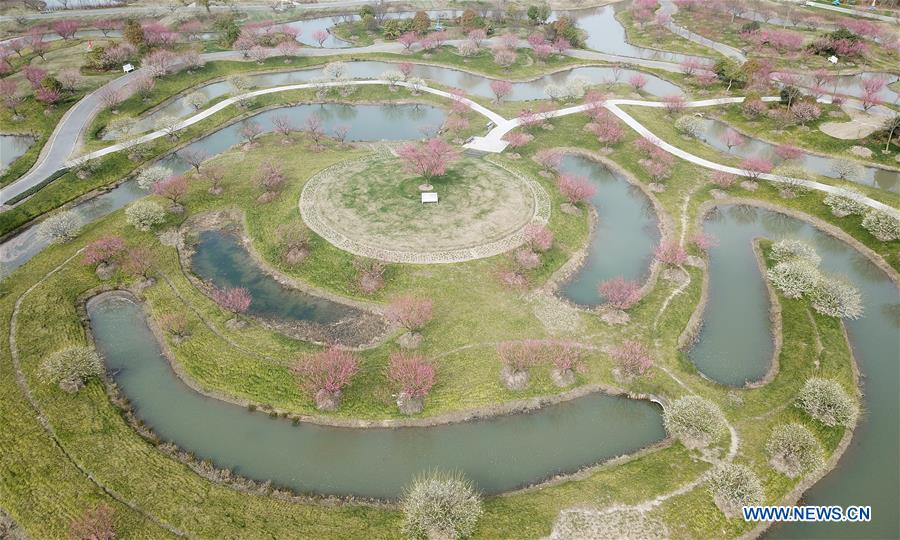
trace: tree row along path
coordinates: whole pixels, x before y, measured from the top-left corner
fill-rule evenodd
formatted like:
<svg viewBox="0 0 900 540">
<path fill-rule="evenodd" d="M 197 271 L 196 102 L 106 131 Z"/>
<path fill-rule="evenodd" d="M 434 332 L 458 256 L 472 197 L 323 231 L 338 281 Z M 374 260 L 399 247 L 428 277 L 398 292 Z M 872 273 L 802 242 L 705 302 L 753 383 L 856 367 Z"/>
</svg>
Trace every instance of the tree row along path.
<svg viewBox="0 0 900 540">
<path fill-rule="evenodd" d="M 888 205 L 865 196 L 861 198 L 852 191 L 842 187 L 834 186 L 810 180 L 796 179 L 769 173 L 756 173 L 748 170 L 713 162 L 690 153 L 660 139 L 648 129 L 620 108 L 620 106 L 639 106 L 663 109 L 667 106 L 664 102 L 626 99 L 608 99 L 603 106 L 623 121 L 636 132 L 663 150 L 681 159 L 705 168 L 777 183 L 789 183 L 803 186 L 810 189 L 856 198 L 868 206 L 900 218 L 900 211 Z M 521 125 L 521 120 L 516 118 L 497 125 L 483 139 L 482 148 L 505 147 L 506 143 L 502 139 L 507 133 Z M 745 97 L 723 97 L 684 103 L 687 108 L 718 106 L 743 102 Z M 593 104 L 583 104 L 561 109 L 548 113 L 549 117 L 559 117 L 584 112 Z M 777 96 L 762 97 L 762 101 L 775 102 L 781 99 Z M 477 139 L 466 146 L 474 149 L 474 143 L 481 141 Z"/>
<path fill-rule="evenodd" d="M 127 95 L 134 91 L 133 84 L 148 72 L 144 67 L 117 78 L 91 92 L 70 108 L 60 120 L 31 169 L 15 181 L 0 189 L 0 205 L 7 204 L 9 200 L 39 185 L 56 172 L 65 167 L 80 145 L 82 137 L 90 123 L 103 107 L 101 97 L 105 92 L 116 91 Z M 591 61 L 622 63 L 679 73 L 680 67 L 676 64 L 584 50 L 571 50 L 566 53 L 573 58 Z M 301 48 L 297 56 L 331 56 L 337 54 L 401 53 L 406 49 L 399 42 L 376 44 L 364 47 L 335 49 L 321 48 Z M 250 61 L 239 51 L 222 51 L 200 55 L 204 61 Z M 457 45 L 464 40 L 450 40 L 447 45 Z M 518 46 L 529 49 L 527 41 L 521 41 Z M 275 49 L 270 49 L 269 56 L 280 55 Z M 490 45 L 498 40 L 495 38 L 484 42 Z"/>
<path fill-rule="evenodd" d="M 132 15 L 139 13 L 148 16 L 155 15 L 159 16 L 168 15 L 172 12 L 160 2 L 160 6 L 103 7 L 79 9 L 70 9 L 31 13 L 12 16 L 8 15 L 0 16 L 0 22 L 16 21 L 18 19 L 36 20 L 52 18 L 85 17 L 120 15 Z M 339 0 L 331 2 L 292 3 L 291 10 L 314 11 L 326 9 L 342 9 L 355 8 L 372 3 L 370 0 Z M 261 2 L 256 4 L 241 4 L 239 8 L 243 11 L 269 11 L 273 9 L 271 2 Z M 179 6 L 178 14 L 184 14 L 188 12 L 197 15 L 205 15 L 208 11 L 196 3 L 184 6 Z M 226 13 L 231 12 L 232 7 L 228 5 L 210 5 L 210 12 Z M 411 3 L 407 0 L 380 0 L 385 3 L 406 6 Z"/>
<path fill-rule="evenodd" d="M 894 16 L 884 15 L 867 11 L 860 9 L 853 9 L 841 7 L 814 1 L 806 1 L 805 5 L 809 7 L 824 9 L 850 15 L 860 17 L 878 20 L 896 24 L 900 24 L 900 15 Z"/>
<path fill-rule="evenodd" d="M 27 173 L 12 183 L 0 189 L 0 204 L 5 204 L 11 199 L 39 185 L 57 170 L 73 164 L 72 155 L 89 123 L 101 108 L 100 92 L 125 89 L 140 77 L 141 69 L 113 80 L 82 99 L 65 114 L 42 151 L 35 166 Z M 618 106 L 625 105 L 664 108 L 665 102 L 625 99 L 609 99 L 603 105 L 639 134 L 667 152 L 704 168 L 780 183 L 792 183 L 816 190 L 856 198 L 868 206 L 900 217 L 900 211 L 868 197 L 859 197 L 848 189 L 803 179 L 795 179 L 769 173 L 757 174 L 750 171 L 709 161 L 663 141 Z M 507 145 L 503 137 L 510 131 L 521 125 L 521 119 L 509 119 L 467 98 L 457 96 L 445 91 L 404 81 L 398 81 L 393 84 L 432 94 L 449 99 L 461 100 L 475 111 L 491 120 L 495 126 L 486 136 L 475 138 L 464 147 L 474 150 L 493 153 L 503 152 Z M 351 85 L 392 85 L 389 81 L 376 79 L 288 85 L 257 90 L 226 99 L 176 124 L 175 130 L 183 129 L 208 117 L 239 101 L 257 96 L 293 90 Z M 80 156 L 79 160 L 93 159 L 168 135 L 163 129 Z M 725 97 L 687 102 L 686 107 L 704 107 L 744 102 L 745 97 Z M 350 50 L 357 52 L 396 52 L 402 45 L 395 43 L 384 43 Z M 243 60 L 243 54 L 234 50 L 202 55 L 207 60 Z M 590 105 L 583 104 L 549 112 L 549 117 L 560 117 L 585 111 Z M 570 51 L 575 57 L 595 56 L 622 58 L 594 51 Z M 331 49 L 310 49 L 314 56 L 335 54 Z M 679 69 L 676 64 L 646 60 L 643 64 L 664 64 L 674 71 Z M 762 99 L 771 102 L 780 100 L 776 95 Z M 626 58 L 636 64 L 638 59 Z M 278 53 L 270 51 L 273 56 Z"/>
<path fill-rule="evenodd" d="M 695 43 L 712 49 L 740 63 L 744 63 L 747 59 L 743 52 L 736 48 L 720 42 L 715 41 L 693 32 L 675 23 L 673 16 L 679 10 L 672 0 L 660 0 L 660 7 L 659 12 L 671 16 L 670 20 L 664 26 L 673 33 Z"/>
</svg>

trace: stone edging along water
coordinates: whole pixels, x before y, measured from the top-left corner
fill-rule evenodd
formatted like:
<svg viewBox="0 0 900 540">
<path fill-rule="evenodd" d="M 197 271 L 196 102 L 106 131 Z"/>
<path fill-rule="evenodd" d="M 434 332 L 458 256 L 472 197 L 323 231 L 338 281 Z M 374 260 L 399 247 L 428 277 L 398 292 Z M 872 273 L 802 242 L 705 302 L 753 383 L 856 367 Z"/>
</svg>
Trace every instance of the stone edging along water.
<svg viewBox="0 0 900 540">
<path fill-rule="evenodd" d="M 396 508 L 396 503 L 382 499 L 310 493 L 297 493 L 290 489 L 272 486 L 271 481 L 254 480 L 233 474 L 230 469 L 219 469 L 206 461 L 200 460 L 171 442 L 164 441 L 139 419 L 127 398 L 109 377 L 108 373 L 104 373 L 106 392 L 112 404 L 121 411 L 125 420 L 139 436 L 168 456 L 186 465 L 205 479 L 241 492 L 269 496 L 292 503 L 315 504 L 349 504 L 371 507 Z M 648 400 L 661 405 L 660 401 L 652 395 L 632 395 L 604 385 L 586 385 L 565 393 L 547 398 L 533 398 L 506 403 L 504 410 L 489 411 L 485 408 L 458 412 L 468 416 L 437 422 L 438 417 L 413 423 L 394 423 L 378 425 L 354 425 L 342 423 L 325 423 L 315 421 L 315 417 L 281 416 L 282 420 L 290 418 L 308 423 L 339 428 L 368 428 L 432 427 L 443 424 L 483 420 L 502 415 L 532 412 L 544 407 L 583 397 L 596 392 L 626 396 L 632 399 Z M 186 377 L 174 361 L 161 330 L 149 314 L 147 305 L 139 300 L 132 291 L 106 286 L 100 286 L 80 296 L 76 308 L 89 339 L 94 341 L 86 308 L 88 303 L 106 296 L 115 296 L 141 305 L 147 323 L 159 344 L 176 376 L 193 390 L 214 399 L 223 399 L 193 385 L 193 381 Z M 630 462 L 672 445 L 675 441 L 671 436 L 667 436 L 657 442 L 628 454 L 621 455 L 582 467 L 569 473 L 560 473 L 534 483 L 494 495 L 499 496 L 516 495 L 586 478 L 600 470 Z M 269 414 L 277 413 L 276 409 L 259 409 Z M 230 403 L 239 404 L 229 398 L 223 400 Z"/>
<path fill-rule="evenodd" d="M 211 481 L 242 492 L 271 495 L 279 499 L 295 503 L 312 503 L 335 502 L 381 507 L 393 507 L 394 503 L 378 498 L 367 498 L 348 495 L 326 495 L 314 493 L 298 493 L 289 488 L 273 487 L 271 481 L 254 480 L 234 475 L 230 469 L 219 469 L 208 462 L 199 460 L 172 442 L 164 441 L 139 419 L 129 401 L 108 374 L 104 373 L 105 388 L 111 403 L 121 411 L 125 420 L 139 435 L 165 454 L 185 464 L 201 476 Z M 490 407 L 455 412 L 429 419 L 406 421 L 385 420 L 377 423 L 364 421 L 324 422 L 318 417 L 281 414 L 276 408 L 259 408 L 271 417 L 278 416 L 282 421 L 289 419 L 299 422 L 339 428 L 386 428 L 415 427 L 426 428 L 444 424 L 482 420 L 497 416 L 532 412 L 544 407 L 583 397 L 597 392 L 653 402 L 661 406 L 664 399 L 651 395 L 640 394 L 634 395 L 604 384 L 589 384 L 558 395 L 517 400 Z M 118 297 L 132 303 L 140 305 L 146 322 L 175 375 L 191 389 L 202 395 L 240 406 L 240 400 L 201 389 L 180 368 L 174 358 L 161 330 L 150 315 L 148 305 L 137 297 L 141 293 L 108 285 L 102 285 L 79 296 L 75 307 L 90 341 L 94 341 L 87 309 L 88 304 L 106 297 Z M 568 473 L 559 473 L 542 480 L 495 495 L 515 494 L 557 485 L 572 480 L 582 479 L 599 470 L 631 461 L 671 445 L 675 440 L 668 436 L 658 441 L 630 453 L 617 456 L 588 465 Z M 585 345 L 584 348 L 594 350 L 595 346 Z"/>
<path fill-rule="evenodd" d="M 448 412 L 426 418 L 390 418 L 378 420 L 332 417 L 314 414 L 298 414 L 214 390 L 204 388 L 188 374 L 177 360 L 156 321 L 150 316 L 147 304 L 137 296 L 140 292 L 109 286 L 102 286 L 86 292 L 78 298 L 77 311 L 90 336 L 86 304 L 104 295 L 120 296 L 141 305 L 148 325 L 152 330 L 169 365 L 178 378 L 192 390 L 207 397 L 242 407 L 252 406 L 261 411 L 272 412 L 284 418 L 302 423 L 339 428 L 385 428 L 428 427 L 482 420 L 514 414 L 533 412 L 546 407 L 598 393 L 631 399 L 649 401 L 661 406 L 667 401 L 663 398 L 652 394 L 633 393 L 618 387 L 601 383 L 586 384 L 558 394 L 518 399 L 487 406 Z M 584 350 L 599 350 L 592 345 L 582 345 Z"/>
<path fill-rule="evenodd" d="M 532 215 L 526 224 L 501 239 L 462 248 L 421 252 L 383 249 L 369 246 L 350 238 L 335 230 L 322 220 L 317 203 L 318 190 L 326 188 L 328 182 L 345 173 L 349 167 L 372 159 L 371 155 L 356 160 L 339 162 L 312 176 L 304 185 L 298 205 L 302 219 L 310 229 L 337 248 L 356 255 L 373 258 L 388 262 L 414 264 L 439 264 L 465 262 L 495 256 L 512 250 L 525 242 L 524 228 L 531 224 L 546 225 L 550 216 L 550 201 L 547 193 L 537 182 L 496 162 L 490 161 L 492 165 L 499 167 L 508 173 L 531 191 L 534 204 Z"/>
</svg>

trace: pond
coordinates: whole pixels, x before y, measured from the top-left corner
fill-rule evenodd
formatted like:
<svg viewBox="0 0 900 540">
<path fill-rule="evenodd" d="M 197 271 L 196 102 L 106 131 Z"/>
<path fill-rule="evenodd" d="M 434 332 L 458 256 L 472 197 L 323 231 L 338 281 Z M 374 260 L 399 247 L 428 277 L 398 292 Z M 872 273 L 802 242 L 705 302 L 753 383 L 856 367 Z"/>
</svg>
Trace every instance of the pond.
<svg viewBox="0 0 900 540">
<path fill-rule="evenodd" d="M 125 206 L 138 198 L 145 196 L 147 193 L 139 188 L 135 180 L 129 180 L 102 194 L 75 205 L 72 209 L 84 225 L 99 219 Z M 0 280 L 5 277 L 14 270 L 21 266 L 48 246 L 49 242 L 38 234 L 38 226 L 33 224 L 0 244 Z"/>
<path fill-rule="evenodd" d="M 615 16 L 617 11 L 628 8 L 629 4 L 623 2 L 596 8 L 555 13 L 553 18 L 563 15 L 571 17 L 587 35 L 585 44 L 586 48 L 605 53 L 636 58 L 646 59 L 678 63 L 686 59 L 691 58 L 702 60 L 709 62 L 707 58 L 635 46 L 628 42 L 625 29 Z"/>
<path fill-rule="evenodd" d="M 0 134 L 0 174 L 6 171 L 8 167 L 26 152 L 36 140 L 33 136 L 26 135 Z"/>
<path fill-rule="evenodd" d="M 247 119 L 222 128 L 187 145 L 186 149 L 200 151 L 211 157 L 219 154 L 245 140 L 240 131 L 249 120 L 259 125 L 263 133 L 273 132 L 274 128 L 274 118 L 285 117 L 298 129 L 302 129 L 308 118 L 317 114 L 321 120 L 324 133 L 331 134 L 337 126 L 344 125 L 351 127 L 347 137 L 347 141 L 389 141 L 421 139 L 428 133 L 436 132 L 444 122 L 445 112 L 441 108 L 424 105 L 379 105 L 303 104 L 266 110 Z M 187 171 L 188 165 L 175 154 L 162 160 L 162 164 L 178 172 Z"/>
<path fill-rule="evenodd" d="M 443 124 L 444 114 L 443 109 L 427 106 L 401 105 L 360 105 L 308 104 L 267 110 L 253 117 L 265 131 L 273 131 L 272 119 L 278 115 L 287 115 L 299 128 L 310 114 L 316 113 L 322 118 L 325 131 L 329 133 L 339 124 L 353 125 L 347 140 L 365 141 L 421 139 L 423 129 L 431 129 Z M 78 214 L 84 224 L 97 220 L 147 194 L 132 181 L 127 181 L 105 193 L 74 206 L 73 210 Z M 0 244 L 0 280 L 46 247 L 49 243 L 37 234 L 37 226 L 32 225 Z M 220 129 L 207 136 L 190 143 L 187 148 L 202 150 L 210 157 L 220 154 L 240 142 L 241 122 Z M 186 171 L 191 167 L 176 155 L 171 155 L 161 159 L 159 163 L 178 173 Z"/>
<path fill-rule="evenodd" d="M 562 172 L 586 177 L 597 186 L 597 192 L 590 202 L 597 211 L 599 219 L 592 233 L 585 262 L 560 288 L 560 294 L 579 305 L 592 306 L 600 304 L 603 300 L 596 289 L 601 281 L 620 276 L 630 280 L 644 281 L 648 274 L 648 269 L 653 259 L 654 249 L 659 240 L 657 217 L 651 202 L 645 194 L 622 177 L 597 162 L 581 156 L 565 156 L 561 168 Z"/>
<path fill-rule="evenodd" d="M 862 414 L 852 442 L 835 471 L 831 472 L 804 495 L 803 505 L 872 505 L 873 520 L 869 523 L 797 523 L 777 526 L 766 536 L 781 538 L 897 538 L 896 510 L 900 504 L 900 472 L 896 442 L 900 436 L 898 391 L 900 347 L 897 337 L 900 330 L 900 293 L 886 274 L 850 246 L 797 219 L 777 212 L 742 206 L 724 206 L 709 216 L 703 229 L 718 239 L 718 245 L 710 250 L 710 300 L 704 315 L 705 323 L 690 356 L 701 372 L 717 382 L 735 386 L 761 378 L 770 367 L 771 341 L 767 295 L 751 251 L 751 240 L 757 236 L 771 239 L 796 238 L 812 243 L 822 257 L 821 268 L 828 273 L 845 275 L 862 293 L 865 313 L 861 319 L 845 321 L 851 346 L 860 368 L 864 400 Z"/>
<path fill-rule="evenodd" d="M 485 493 L 502 492 L 568 472 L 651 445 L 665 437 L 659 408 L 651 402 L 594 394 L 533 412 L 434 427 L 353 429 L 292 423 L 198 394 L 183 383 L 172 371 L 146 321 L 142 308 L 130 299 L 105 294 L 88 302 L 88 315 L 96 344 L 119 388 L 135 407 L 137 415 L 163 439 L 238 474 L 304 492 L 395 499 L 416 475 L 435 468 L 463 471 Z"/>
<path fill-rule="evenodd" d="M 763 157 L 778 165 L 785 162 L 775 152 L 776 146 L 760 140 L 749 137 L 744 137 L 744 142 L 730 149 L 723 141 L 723 137 L 731 127 L 720 120 L 704 118 L 700 120 L 703 126 L 703 133 L 702 138 L 706 143 L 723 152 L 745 157 Z M 900 192 L 900 171 L 879 168 L 864 165 L 860 163 L 861 173 L 858 177 L 847 178 L 847 180 L 897 193 Z M 810 172 L 831 178 L 839 178 L 833 170 L 836 159 L 814 154 L 803 153 L 800 157 L 785 164 L 795 164 Z"/>
<path fill-rule="evenodd" d="M 253 298 L 247 313 L 265 318 L 311 321 L 322 324 L 334 323 L 357 314 L 357 309 L 294 289 L 284 287 L 270 275 L 261 269 L 237 236 L 221 230 L 205 230 L 200 232 L 197 244 L 193 246 L 195 251 L 191 259 L 191 270 L 202 279 L 221 289 L 241 287 L 247 288 Z"/>
<path fill-rule="evenodd" d="M 562 84 L 575 77 L 584 77 L 596 85 L 616 81 L 624 83 L 637 71 L 623 68 L 616 73 L 611 67 L 579 67 L 550 74 L 532 81 L 512 83 L 512 93 L 504 99 L 512 101 L 547 99 L 545 88 L 550 84 Z M 494 79 L 449 68 L 415 64 L 411 75 L 451 87 L 461 88 L 471 95 L 488 98 L 495 97 L 489 86 Z M 266 88 L 314 81 L 322 77 L 322 67 L 272 73 L 262 73 L 246 76 L 255 88 Z M 165 116 L 181 118 L 194 114 L 196 110 L 189 104 L 186 96 L 182 96 L 148 114 L 143 115 L 133 124 L 128 136 L 154 129 L 156 120 Z M 378 61 L 345 61 L 350 79 L 378 79 L 385 71 L 398 69 L 398 64 Z M 651 95 L 658 96 L 682 94 L 682 90 L 674 84 L 654 75 L 643 73 L 648 82 L 642 90 Z M 195 91 L 203 95 L 208 101 L 224 95 L 237 93 L 230 81 L 225 80 L 198 87 Z M 103 134 L 104 141 L 114 139 L 118 134 L 110 132 Z"/>
</svg>

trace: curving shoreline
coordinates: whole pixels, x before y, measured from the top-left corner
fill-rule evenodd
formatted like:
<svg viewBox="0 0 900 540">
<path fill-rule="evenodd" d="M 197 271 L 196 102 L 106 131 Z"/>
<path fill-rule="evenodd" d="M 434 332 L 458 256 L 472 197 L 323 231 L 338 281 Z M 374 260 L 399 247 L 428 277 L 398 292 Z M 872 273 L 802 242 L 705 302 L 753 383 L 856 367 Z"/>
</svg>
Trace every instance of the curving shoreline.
<svg viewBox="0 0 900 540">
<path fill-rule="evenodd" d="M 555 147 L 566 155 L 579 156 L 598 163 L 622 178 L 630 185 L 639 189 L 652 204 L 656 218 L 656 224 L 662 240 L 674 236 L 674 220 L 665 209 L 652 191 L 629 171 L 603 154 L 576 147 Z M 573 308 L 590 313 L 600 312 L 602 306 L 590 306 L 578 304 L 558 293 L 560 286 L 572 278 L 584 265 L 590 249 L 591 238 L 595 231 L 595 226 L 599 219 L 596 209 L 591 205 L 589 209 L 588 221 L 589 227 L 587 243 L 581 248 L 570 255 L 568 260 L 552 274 L 541 288 Z M 647 295 L 656 285 L 662 266 L 654 257 L 647 271 L 647 277 L 642 284 L 640 290 L 641 299 Z"/>
<path fill-rule="evenodd" d="M 549 406 L 596 394 L 626 397 L 630 399 L 660 403 L 656 396 L 639 394 L 635 397 L 616 388 L 598 384 L 585 386 L 554 396 L 518 400 L 491 407 L 453 413 L 429 419 L 416 419 L 406 422 L 396 421 L 368 422 L 324 422 L 314 417 L 278 415 L 276 409 L 265 409 L 269 416 L 282 416 L 279 421 L 294 420 L 294 424 L 301 423 L 347 429 L 386 428 L 390 430 L 398 428 L 430 428 L 450 423 L 475 422 L 503 416 L 536 411 Z M 213 466 L 205 465 L 171 442 L 164 442 L 146 425 L 141 421 L 127 398 L 107 374 L 106 386 L 111 402 L 122 411 L 123 415 L 136 432 L 166 454 L 188 464 L 203 477 L 244 491 L 247 483 L 257 487 L 262 480 L 242 479 Z M 95 340 L 88 312 L 90 304 L 112 298 L 118 298 L 138 306 L 160 348 L 167 360 L 166 364 L 190 390 L 213 399 L 221 398 L 196 387 L 178 367 L 161 331 L 147 311 L 148 305 L 137 298 L 134 292 L 122 288 L 100 286 L 80 296 L 77 310 L 90 340 Z M 672 438 L 665 437 L 635 451 L 603 459 L 569 472 L 554 474 L 542 480 L 501 492 L 496 495 L 543 488 L 590 474 L 598 469 L 631 460 L 672 444 Z M 367 504 L 382 505 L 385 499 L 379 497 L 365 497 L 293 492 L 289 489 L 278 488 L 280 497 L 297 502 L 332 500 Z M 260 417 L 260 421 L 266 421 L 266 417 Z M 224 400 L 230 404 L 234 400 Z"/>
</svg>

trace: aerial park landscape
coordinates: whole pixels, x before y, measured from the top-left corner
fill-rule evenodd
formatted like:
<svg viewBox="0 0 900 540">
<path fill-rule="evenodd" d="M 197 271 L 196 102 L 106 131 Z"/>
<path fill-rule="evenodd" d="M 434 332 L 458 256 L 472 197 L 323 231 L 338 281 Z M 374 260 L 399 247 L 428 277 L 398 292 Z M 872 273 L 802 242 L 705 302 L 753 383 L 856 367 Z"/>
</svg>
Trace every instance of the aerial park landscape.
<svg viewBox="0 0 900 540">
<path fill-rule="evenodd" d="M 742 0 L 457 1 L 15 0 L 0 8 L 0 538 L 513 538 L 899 538 L 900 524 L 900 3 Z"/>
</svg>

